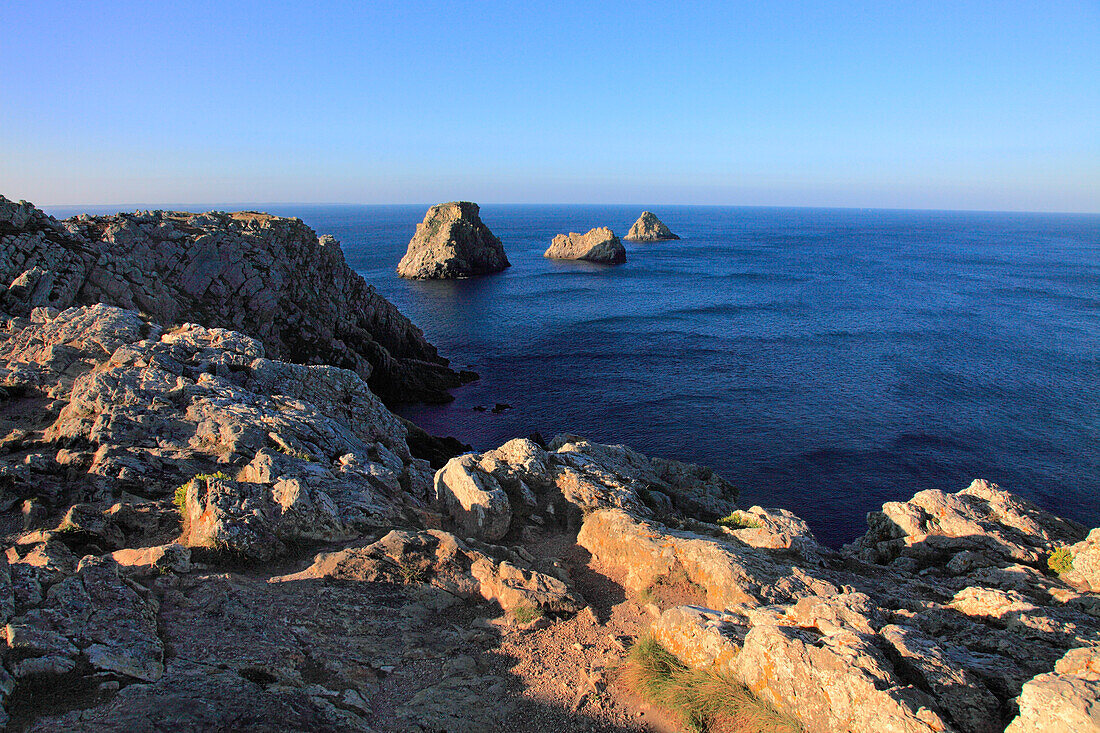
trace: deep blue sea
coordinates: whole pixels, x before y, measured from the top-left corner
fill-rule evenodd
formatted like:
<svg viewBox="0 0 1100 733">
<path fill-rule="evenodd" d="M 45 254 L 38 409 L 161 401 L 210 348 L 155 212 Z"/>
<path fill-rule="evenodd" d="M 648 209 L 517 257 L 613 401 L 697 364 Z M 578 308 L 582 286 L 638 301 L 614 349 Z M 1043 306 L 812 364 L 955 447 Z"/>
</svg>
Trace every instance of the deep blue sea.
<svg viewBox="0 0 1100 733">
<path fill-rule="evenodd" d="M 864 532 L 866 512 L 929 488 L 956 491 L 976 477 L 986 477 L 1054 511 L 1092 526 L 1100 525 L 1100 215 L 664 206 L 652 209 L 682 240 L 649 244 L 627 244 L 627 264 L 607 266 L 546 260 L 541 256 L 554 234 L 606 225 L 623 237 L 642 206 L 484 206 L 481 218 L 503 242 L 513 267 L 500 274 L 456 282 L 408 282 L 393 271 L 427 206 L 270 206 L 272 213 L 299 216 L 318 231 L 341 239 L 348 262 L 417 324 L 454 366 L 477 370 L 482 379 L 457 391 L 449 406 L 406 406 L 400 411 L 432 433 L 453 435 L 481 450 L 536 431 L 549 438 L 562 431 L 632 446 L 644 452 L 712 466 L 741 489 L 742 505 L 785 506 L 807 519 L 820 539 L 835 546 Z M 513 406 L 500 414 L 473 409 L 498 403 Z"/>
</svg>

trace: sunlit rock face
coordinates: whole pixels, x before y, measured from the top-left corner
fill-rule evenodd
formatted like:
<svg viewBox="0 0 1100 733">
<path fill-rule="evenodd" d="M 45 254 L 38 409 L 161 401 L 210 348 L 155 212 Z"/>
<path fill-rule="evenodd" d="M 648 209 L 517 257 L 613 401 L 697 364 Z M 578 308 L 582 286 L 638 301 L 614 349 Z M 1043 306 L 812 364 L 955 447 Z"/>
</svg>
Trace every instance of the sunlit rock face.
<svg viewBox="0 0 1100 733">
<path fill-rule="evenodd" d="M 413 279 L 455 279 L 498 272 L 510 266 L 502 244 L 481 220 L 478 205 L 471 202 L 451 202 L 431 207 L 410 241 L 406 253 L 398 265 L 397 272 L 402 277 Z"/>
</svg>

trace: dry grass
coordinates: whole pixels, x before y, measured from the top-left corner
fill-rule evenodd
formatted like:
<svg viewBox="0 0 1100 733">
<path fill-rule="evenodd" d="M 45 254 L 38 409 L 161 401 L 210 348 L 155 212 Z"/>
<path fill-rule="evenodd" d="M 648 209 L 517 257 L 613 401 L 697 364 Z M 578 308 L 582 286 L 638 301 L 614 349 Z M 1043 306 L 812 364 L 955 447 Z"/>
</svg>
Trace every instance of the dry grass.
<svg viewBox="0 0 1100 733">
<path fill-rule="evenodd" d="M 699 733 L 799 733 L 800 726 L 754 697 L 750 691 L 719 670 L 688 668 L 650 636 L 643 636 L 635 643 L 621 672 L 623 681 L 637 694 L 651 704 L 666 709 L 678 717 L 687 730 Z"/>
</svg>

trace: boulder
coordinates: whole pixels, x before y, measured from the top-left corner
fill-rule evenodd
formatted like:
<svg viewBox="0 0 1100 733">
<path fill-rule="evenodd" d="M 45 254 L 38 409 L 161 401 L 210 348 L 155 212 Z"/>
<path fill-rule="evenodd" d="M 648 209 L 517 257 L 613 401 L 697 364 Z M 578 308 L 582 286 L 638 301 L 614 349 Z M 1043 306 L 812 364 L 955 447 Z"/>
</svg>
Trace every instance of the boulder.
<svg viewBox="0 0 1100 733">
<path fill-rule="evenodd" d="M 410 241 L 406 253 L 398 265 L 397 272 L 401 277 L 413 279 L 455 279 L 498 272 L 510 266 L 501 242 L 480 219 L 478 205 L 470 202 L 451 202 L 431 207 Z"/>
<path fill-rule="evenodd" d="M 626 262 L 626 251 L 616 235 L 607 226 L 592 229 L 584 234 L 573 233 L 556 235 L 543 257 L 554 259 L 583 260 L 607 264 L 620 264 Z"/>
<path fill-rule="evenodd" d="M 1017 701 L 1019 714 L 1006 729 L 1004 733 L 1100 733 L 1100 647 L 1071 649 L 1056 665 L 1054 671 L 1037 676 L 1025 684 Z"/>
<path fill-rule="evenodd" d="M 660 221 L 652 212 L 644 211 L 632 226 L 626 237 L 627 241 L 642 242 L 649 242 L 671 240 L 677 240 L 681 238 L 672 233 L 667 226 Z"/>
<path fill-rule="evenodd" d="M 512 520 L 511 504 L 505 491 L 491 474 L 478 469 L 474 455 L 463 455 L 448 462 L 435 476 L 436 499 L 447 511 L 465 536 L 491 541 L 499 540 L 507 534 Z"/>
</svg>

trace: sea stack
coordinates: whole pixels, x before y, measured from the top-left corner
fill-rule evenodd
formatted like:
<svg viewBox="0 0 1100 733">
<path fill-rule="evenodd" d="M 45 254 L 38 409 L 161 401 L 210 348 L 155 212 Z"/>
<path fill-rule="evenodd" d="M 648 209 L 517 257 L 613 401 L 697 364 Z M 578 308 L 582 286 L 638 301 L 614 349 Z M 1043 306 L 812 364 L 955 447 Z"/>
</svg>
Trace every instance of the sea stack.
<svg viewBox="0 0 1100 733">
<path fill-rule="evenodd" d="M 633 225 L 626 237 L 627 241 L 642 242 L 649 242 L 671 240 L 677 240 L 681 238 L 675 234 L 651 212 L 645 210 Z"/>
<path fill-rule="evenodd" d="M 618 264 L 626 262 L 626 252 L 618 237 L 607 226 L 592 229 L 584 234 L 573 233 L 556 235 L 543 257 L 555 259 L 583 260 L 606 264 Z"/>
<path fill-rule="evenodd" d="M 501 242 L 480 219 L 478 205 L 471 202 L 449 202 L 431 207 L 410 241 L 407 252 L 398 265 L 397 272 L 401 277 L 413 279 L 455 279 L 498 272 L 510 266 Z"/>
</svg>

